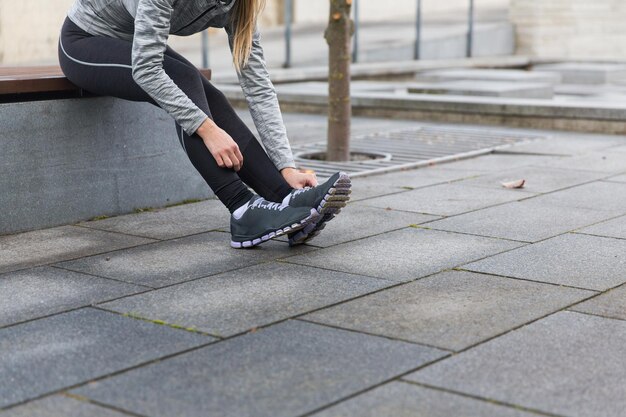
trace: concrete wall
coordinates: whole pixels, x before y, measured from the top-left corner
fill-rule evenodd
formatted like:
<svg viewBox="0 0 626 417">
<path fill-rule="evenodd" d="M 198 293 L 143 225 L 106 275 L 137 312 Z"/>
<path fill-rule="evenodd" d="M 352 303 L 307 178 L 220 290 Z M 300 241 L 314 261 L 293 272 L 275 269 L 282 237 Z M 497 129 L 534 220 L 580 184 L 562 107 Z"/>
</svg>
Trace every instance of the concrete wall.
<svg viewBox="0 0 626 417">
<path fill-rule="evenodd" d="M 0 235 L 76 222 L 97 216 L 128 213 L 138 208 L 163 206 L 189 199 L 205 198 L 211 195 L 208 187 L 189 161 L 179 143 L 172 120 L 165 112 L 150 104 L 136 103 L 110 98 L 88 98 L 6 104 L 0 104 L 0 223 Z"/>
<path fill-rule="evenodd" d="M 48 62 L 56 56 L 58 36 L 62 22 L 73 0 L 0 0 L 0 64 L 7 65 L 17 65 L 25 62 L 34 64 Z"/>
<path fill-rule="evenodd" d="M 414 19 L 416 12 L 416 0 L 396 0 L 390 1 L 360 0 L 360 17 L 362 22 L 399 19 L 406 20 Z M 319 23 L 328 21 L 329 4 L 327 0 L 295 0 L 295 21 L 299 23 Z M 447 13 L 466 13 L 468 8 L 469 0 L 422 0 L 422 11 L 424 19 L 435 14 Z M 498 7 L 503 8 L 508 6 L 509 0 L 476 0 L 476 7 L 481 9 Z"/>
<path fill-rule="evenodd" d="M 516 35 L 518 53 L 537 57 L 582 59 L 589 58 L 626 59 L 626 1 L 622 0 L 511 0 L 510 17 L 517 28 Z"/>
<path fill-rule="evenodd" d="M 67 11 L 74 0 L 0 0 L 0 65 L 26 65 L 47 64 L 56 63 L 57 45 L 59 29 Z M 361 0 L 361 17 L 364 22 L 396 19 L 409 20 L 413 19 L 415 14 L 415 0 L 395 0 L 391 2 L 384 2 L 373 0 Z M 328 0 L 294 0 L 295 23 L 316 23 L 325 24 L 328 18 Z M 450 12 L 464 16 L 467 10 L 468 0 L 422 0 L 424 17 L 428 17 L 443 12 Z M 261 25 L 265 27 L 275 26 L 284 23 L 284 0 L 267 0 L 267 7 L 261 19 Z M 509 0 L 476 0 L 477 8 L 506 7 Z"/>
</svg>

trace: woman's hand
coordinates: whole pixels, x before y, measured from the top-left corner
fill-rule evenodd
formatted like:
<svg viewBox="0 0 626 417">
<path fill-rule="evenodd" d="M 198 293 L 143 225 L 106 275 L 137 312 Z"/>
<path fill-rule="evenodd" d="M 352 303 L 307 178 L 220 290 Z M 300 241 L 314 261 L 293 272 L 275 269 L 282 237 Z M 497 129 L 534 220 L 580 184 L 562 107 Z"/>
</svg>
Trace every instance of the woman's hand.
<svg viewBox="0 0 626 417">
<path fill-rule="evenodd" d="M 203 140 L 206 146 L 220 167 L 225 168 L 233 168 L 236 172 L 240 170 L 243 164 L 243 157 L 237 144 L 230 135 L 220 128 L 208 117 L 196 132 Z"/>
<path fill-rule="evenodd" d="M 301 172 L 294 168 L 285 168 L 280 171 L 283 177 L 292 188 L 298 189 L 303 188 L 307 186 L 314 187 L 318 185 L 318 182 L 315 173 L 305 173 Z"/>
</svg>

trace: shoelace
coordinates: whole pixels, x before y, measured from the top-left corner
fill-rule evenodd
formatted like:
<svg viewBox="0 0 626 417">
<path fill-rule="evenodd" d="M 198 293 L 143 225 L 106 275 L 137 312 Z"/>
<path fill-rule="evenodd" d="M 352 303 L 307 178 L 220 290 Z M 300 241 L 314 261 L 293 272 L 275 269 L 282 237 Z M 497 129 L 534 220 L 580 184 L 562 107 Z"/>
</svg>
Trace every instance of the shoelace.
<svg viewBox="0 0 626 417">
<path fill-rule="evenodd" d="M 249 207 L 255 207 L 272 210 L 276 210 L 281 211 L 287 207 L 288 206 L 284 206 L 280 203 L 272 202 L 270 202 L 261 198 L 260 198 L 253 202 L 253 204 Z"/>
<path fill-rule="evenodd" d="M 294 192 L 293 190 L 292 196 L 294 197 L 298 195 L 311 189 L 312 187 L 307 186 L 307 187 L 300 189 L 296 189 Z"/>
</svg>

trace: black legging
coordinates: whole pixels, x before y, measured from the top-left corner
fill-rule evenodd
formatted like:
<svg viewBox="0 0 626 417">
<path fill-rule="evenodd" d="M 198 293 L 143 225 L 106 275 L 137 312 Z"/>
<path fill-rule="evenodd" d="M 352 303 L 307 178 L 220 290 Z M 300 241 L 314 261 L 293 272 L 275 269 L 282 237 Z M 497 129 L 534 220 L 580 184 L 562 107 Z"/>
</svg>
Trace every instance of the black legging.
<svg viewBox="0 0 626 417">
<path fill-rule="evenodd" d="M 238 116 L 222 92 L 216 88 L 186 59 L 167 46 L 162 67 L 168 75 L 186 95 L 222 129 L 228 133 L 237 143 L 245 160 L 240 171 L 236 172 L 232 169 L 219 167 L 199 135 L 188 136 L 177 123 L 178 137 L 192 163 L 216 195 L 231 212 L 248 201 L 253 195 L 244 183 L 248 185 L 258 194 L 269 201 L 280 202 L 292 189 L 272 162 L 252 133 Z M 137 85 L 132 76 L 131 65 L 132 42 L 113 38 L 90 35 L 66 18 L 62 28 L 59 49 L 59 60 L 63 72 L 70 81 L 79 87 L 95 95 L 110 96 L 133 101 L 148 102 L 157 105 L 147 93 Z M 102 64 L 111 64 L 120 66 L 102 66 Z"/>
</svg>

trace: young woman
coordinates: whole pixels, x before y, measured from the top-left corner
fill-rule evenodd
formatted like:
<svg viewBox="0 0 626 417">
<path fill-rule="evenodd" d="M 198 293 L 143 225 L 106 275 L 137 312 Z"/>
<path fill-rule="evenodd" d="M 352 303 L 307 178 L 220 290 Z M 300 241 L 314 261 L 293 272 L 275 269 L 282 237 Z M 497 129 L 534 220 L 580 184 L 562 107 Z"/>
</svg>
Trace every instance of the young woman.
<svg viewBox="0 0 626 417">
<path fill-rule="evenodd" d="M 322 185 L 318 185 L 314 174 L 305 174 L 296 170 L 275 91 L 267 71 L 256 22 L 264 0 L 75 0 L 63 25 L 59 43 L 59 57 L 61 68 L 68 79 L 79 87 L 94 94 L 150 103 L 160 106 L 174 118 L 181 145 L 194 166 L 231 213 L 231 246 L 238 248 L 255 246 L 272 238 L 288 233 L 290 245 L 300 244 L 317 235 L 348 201 L 351 183 L 349 176 L 338 172 Z M 209 27 L 226 28 L 235 67 L 254 122 L 267 153 L 232 108 L 223 94 L 217 89 L 186 59 L 166 45 L 170 34 L 186 36 L 203 31 Z M 251 187 L 257 194 L 252 193 L 245 184 Z"/>
</svg>

